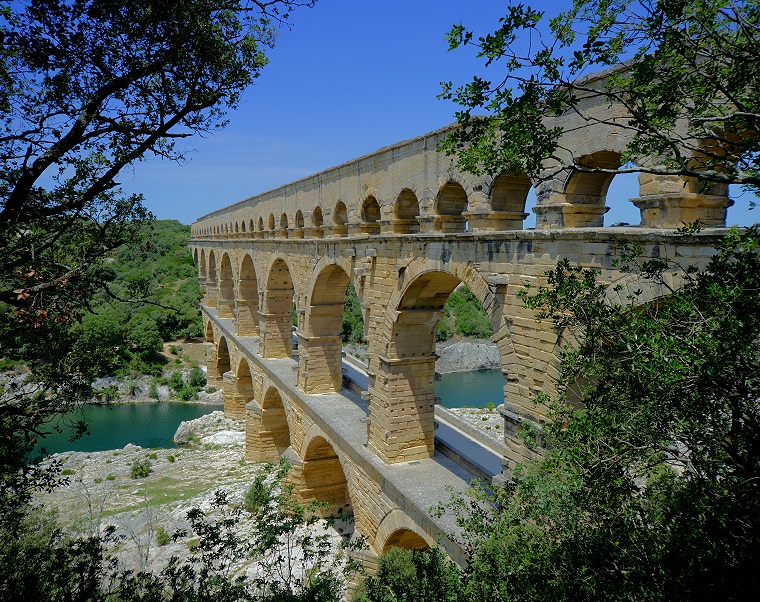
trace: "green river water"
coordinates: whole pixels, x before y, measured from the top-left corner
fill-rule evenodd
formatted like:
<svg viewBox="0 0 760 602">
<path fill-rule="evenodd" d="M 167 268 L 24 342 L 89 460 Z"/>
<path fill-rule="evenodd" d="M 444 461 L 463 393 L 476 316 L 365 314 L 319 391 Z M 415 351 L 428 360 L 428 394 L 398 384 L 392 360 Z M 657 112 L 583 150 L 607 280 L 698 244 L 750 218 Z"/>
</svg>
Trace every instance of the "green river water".
<svg viewBox="0 0 760 602">
<path fill-rule="evenodd" d="M 221 406 L 200 405 L 187 403 L 129 403 L 113 405 L 89 405 L 84 407 L 84 414 L 91 433 L 74 442 L 69 440 L 70 433 L 55 433 L 45 438 L 42 443 L 48 454 L 66 451 L 99 451 L 122 448 L 129 442 L 146 448 L 156 447 L 161 448 L 174 447 L 172 438 L 180 422 L 194 419 L 215 410 L 221 410 Z M 441 398 L 442 405 L 446 407 L 460 407 L 464 406 L 485 407 L 489 402 L 498 405 L 502 402 L 504 379 L 499 369 L 486 371 L 444 374 L 436 384 L 436 396 Z"/>
</svg>

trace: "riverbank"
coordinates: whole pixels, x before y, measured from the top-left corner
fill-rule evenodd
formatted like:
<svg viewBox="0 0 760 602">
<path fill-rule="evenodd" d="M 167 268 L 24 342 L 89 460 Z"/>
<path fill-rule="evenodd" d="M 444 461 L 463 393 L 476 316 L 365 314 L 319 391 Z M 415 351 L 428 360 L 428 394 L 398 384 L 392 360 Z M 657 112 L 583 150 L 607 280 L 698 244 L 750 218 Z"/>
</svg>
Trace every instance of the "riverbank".
<svg viewBox="0 0 760 602">
<path fill-rule="evenodd" d="M 267 465 L 249 463 L 244 460 L 245 438 L 243 422 L 231 420 L 218 411 L 180 425 L 177 438 L 187 443 L 176 449 L 147 449 L 131 444 L 119 449 L 100 452 L 67 452 L 50 456 L 45 463 L 58 461 L 69 484 L 37 496 L 36 501 L 46 509 L 55 511 L 62 526 L 71 533 L 84 534 L 102 533 L 111 525 L 120 540 L 114 551 L 122 568 L 148 568 L 154 572 L 162 569 L 172 556 L 185 560 L 197 546 L 197 538 L 183 538 L 173 542 L 169 536 L 178 531 L 189 528 L 188 511 L 199 507 L 213 520 L 240 510 L 244 503 L 245 494 L 257 476 L 271 469 Z M 343 524 L 331 529 L 324 526 L 317 527 L 314 533 L 328 536 L 334 546 L 352 533 L 352 526 Z M 243 511 L 234 529 L 238 537 L 245 538 L 252 528 L 247 513 Z M 237 565 L 237 570 L 253 574 L 258 570 L 256 562 L 252 559 Z M 143 478 L 133 478 L 133 467 L 137 464 L 148 467 L 149 473 Z M 226 492 L 228 504 L 216 508 L 214 501 L 219 490 Z"/>
</svg>

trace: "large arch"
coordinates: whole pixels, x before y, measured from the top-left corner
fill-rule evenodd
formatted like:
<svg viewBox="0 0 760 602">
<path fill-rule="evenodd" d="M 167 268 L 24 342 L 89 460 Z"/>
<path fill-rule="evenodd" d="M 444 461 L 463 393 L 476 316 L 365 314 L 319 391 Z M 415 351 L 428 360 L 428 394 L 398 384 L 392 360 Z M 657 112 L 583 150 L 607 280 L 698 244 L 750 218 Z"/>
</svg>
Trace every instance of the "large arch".
<svg viewBox="0 0 760 602">
<path fill-rule="evenodd" d="M 202 248 L 200 252 L 199 259 L 199 280 L 201 284 L 205 288 L 207 277 L 207 268 L 206 263 L 205 250 Z"/>
<path fill-rule="evenodd" d="M 218 316 L 221 318 L 229 318 L 234 317 L 235 298 L 234 287 L 234 277 L 232 267 L 231 260 L 228 254 L 224 253 L 220 262 L 219 279 L 218 304 Z"/>
<path fill-rule="evenodd" d="M 319 271 L 316 279 L 312 284 L 304 323 L 299 329 L 299 387 L 308 394 L 339 392 L 342 388 L 342 341 L 341 337 L 343 305 L 347 287 L 350 279 L 346 271 L 336 264 L 328 264 Z"/>
<path fill-rule="evenodd" d="M 231 371 L 231 359 L 227 340 L 224 336 L 220 336 L 215 352 L 215 361 L 209 361 L 208 364 L 209 368 L 212 368 L 210 377 L 216 381 L 222 381 L 224 373 Z"/>
<path fill-rule="evenodd" d="M 369 378 L 370 410 L 369 447 L 388 463 L 400 462 L 432 456 L 434 449 L 435 353 L 436 329 L 448 296 L 463 281 L 478 299 L 488 315 L 494 328 L 494 337 L 504 358 L 506 348 L 511 345 L 508 326 L 502 323 L 501 308 L 492 290 L 472 266 L 461 264 L 450 265 L 421 259 L 409 265 L 405 273 L 402 288 L 392 294 L 383 322 L 387 330 L 377 332 L 375 344 L 376 355 L 369 368 L 375 374 Z"/>
<path fill-rule="evenodd" d="M 406 234 L 419 232 L 420 228 L 418 217 L 420 213 L 419 203 L 416 195 L 411 189 L 405 188 L 399 194 L 394 207 L 394 216 L 392 228 L 394 233 L 402 234 Z"/>
<path fill-rule="evenodd" d="M 400 547 L 407 550 L 416 549 L 429 549 L 434 542 L 403 510 L 395 508 L 384 516 L 377 529 L 374 539 L 371 543 L 376 553 L 380 554 L 387 551 L 393 547 Z"/>
<path fill-rule="evenodd" d="M 205 342 L 213 344 L 214 340 L 213 324 L 211 320 L 207 320 L 205 326 Z"/>
<path fill-rule="evenodd" d="M 254 265 L 250 254 L 245 253 L 241 263 L 237 300 L 236 324 L 237 328 L 237 334 L 240 336 L 253 336 L 258 335 L 259 331 L 258 326 L 259 314 L 259 297 L 257 280 Z"/>
<path fill-rule="evenodd" d="M 438 193 L 435 203 L 435 207 L 434 230 L 444 232 L 461 232 L 466 230 L 466 219 L 463 214 L 467 210 L 468 204 L 468 197 L 466 192 L 462 185 L 454 181 L 449 181 L 442 186 Z"/>
<path fill-rule="evenodd" d="M 322 436 L 314 436 L 308 442 L 304 451 L 302 464 L 299 471 L 300 475 L 294 475 L 299 482 L 299 494 L 304 502 L 314 500 L 327 505 L 318 512 L 324 516 L 335 515 L 341 513 L 352 514 L 353 510 L 348 483 L 339 457 L 330 442 Z"/>
<path fill-rule="evenodd" d="M 264 311 L 261 315 L 260 325 L 261 351 L 262 356 L 267 358 L 290 357 L 292 350 L 292 341 L 291 337 L 292 325 L 292 308 L 294 293 L 294 287 L 290 269 L 284 259 L 278 257 L 272 264 L 268 274 L 265 292 L 265 304 Z"/>
<path fill-rule="evenodd" d="M 240 420 L 245 418 L 246 412 L 245 413 L 246 404 L 254 399 L 253 387 L 253 382 L 250 367 L 247 359 L 242 358 L 239 363 L 235 376 L 235 384 L 234 389 L 229 396 L 225 391 L 224 402 L 224 413 L 231 418 Z"/>
</svg>

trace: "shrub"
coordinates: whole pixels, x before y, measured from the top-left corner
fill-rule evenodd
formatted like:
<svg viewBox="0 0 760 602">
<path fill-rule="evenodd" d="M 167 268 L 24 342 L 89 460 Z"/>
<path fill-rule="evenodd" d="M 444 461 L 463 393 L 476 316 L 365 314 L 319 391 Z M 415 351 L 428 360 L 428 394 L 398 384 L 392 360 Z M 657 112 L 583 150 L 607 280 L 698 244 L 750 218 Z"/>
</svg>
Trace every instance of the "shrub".
<svg viewBox="0 0 760 602">
<path fill-rule="evenodd" d="M 244 502 L 244 507 L 249 513 L 254 513 L 270 502 L 271 497 L 269 489 L 264 480 L 264 475 L 258 475 L 245 493 Z"/>
<path fill-rule="evenodd" d="M 157 529 L 156 534 L 156 541 L 159 546 L 165 546 L 170 542 L 171 538 L 165 528 L 162 526 Z"/>
<path fill-rule="evenodd" d="M 150 460 L 146 458 L 142 460 L 135 460 L 131 467 L 131 475 L 132 479 L 146 478 L 150 474 L 151 470 L 151 464 Z"/>
<path fill-rule="evenodd" d="M 175 461 L 175 457 L 173 455 L 169 455 L 168 457 L 167 455 L 167 461 L 171 463 L 174 463 Z"/>
<path fill-rule="evenodd" d="M 189 376 L 189 385 L 199 389 L 206 386 L 207 382 L 206 376 L 202 369 L 197 366 L 190 371 Z"/>
<path fill-rule="evenodd" d="M 173 390 L 177 392 L 181 391 L 185 386 L 185 385 L 182 373 L 179 371 L 175 371 L 170 378 L 169 383 Z"/>
</svg>

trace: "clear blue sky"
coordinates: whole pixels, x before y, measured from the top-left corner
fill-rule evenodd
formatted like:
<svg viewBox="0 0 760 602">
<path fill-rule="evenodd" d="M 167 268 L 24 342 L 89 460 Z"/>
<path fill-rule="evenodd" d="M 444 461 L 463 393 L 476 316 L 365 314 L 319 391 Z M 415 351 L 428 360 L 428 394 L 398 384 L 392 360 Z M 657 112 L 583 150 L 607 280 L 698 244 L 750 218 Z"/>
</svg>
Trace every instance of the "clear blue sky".
<svg viewBox="0 0 760 602">
<path fill-rule="evenodd" d="M 503 0 L 385 0 L 376 3 L 365 0 L 320 0 L 314 8 L 297 11 L 292 15 L 293 29 L 281 31 L 276 47 L 268 53 L 270 61 L 253 87 L 248 90 L 239 109 L 230 113 L 228 127 L 205 138 L 194 138 L 186 144 L 195 150 L 189 163 L 180 166 L 164 161 L 146 161 L 120 177 L 125 191 L 144 193 L 147 207 L 160 219 L 176 219 L 188 224 L 205 213 L 376 150 L 381 147 L 431 131 L 454 121 L 455 105 L 436 99 L 442 80 L 464 83 L 480 68 L 473 52 L 459 50 L 448 53 L 445 35 L 453 24 L 461 22 L 481 33 L 493 30 L 507 3 Z M 618 221 L 638 223 L 638 211 L 626 199 L 637 194 L 636 176 L 616 177 L 609 189 L 607 223 Z M 729 210 L 729 222 L 744 225 L 760 221 L 760 210 L 748 211 L 748 196 L 738 196 L 736 207 Z M 552 15 L 559 3 L 545 2 Z M 528 201 L 528 211 L 536 203 L 532 194 Z M 532 213 L 525 226 L 536 223 Z"/>
</svg>

